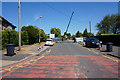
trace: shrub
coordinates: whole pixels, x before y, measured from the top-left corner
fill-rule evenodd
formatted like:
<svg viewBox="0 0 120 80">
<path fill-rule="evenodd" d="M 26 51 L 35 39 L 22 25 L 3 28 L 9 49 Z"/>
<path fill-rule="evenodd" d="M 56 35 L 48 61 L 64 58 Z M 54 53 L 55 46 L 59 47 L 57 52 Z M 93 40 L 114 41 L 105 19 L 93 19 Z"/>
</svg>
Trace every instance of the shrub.
<svg viewBox="0 0 120 80">
<path fill-rule="evenodd" d="M 11 44 L 16 44 L 14 45 L 18 46 L 19 41 L 18 43 L 19 39 L 18 33 L 19 34 L 18 32 L 14 30 L 10 30 L 9 32 L 10 36 L 9 34 L 10 41 L 8 42 Z"/>
<path fill-rule="evenodd" d="M 9 30 L 11 31 L 7 30 L 3 30 L 5 31 L 2 31 L 2 49 L 6 48 L 6 45 L 9 44 L 15 44 L 17 47 L 19 43 L 19 33 L 18 32 L 14 30 Z M 28 44 L 28 33 L 26 31 L 22 31 L 21 34 L 21 44 L 23 45 L 24 44 Z"/>
<path fill-rule="evenodd" d="M 3 50 L 6 46 L 6 44 L 9 44 L 9 39 L 10 41 L 9 36 L 9 31 L 8 30 L 4 30 L 3 32 L 2 30 L 2 48 Z"/>
<path fill-rule="evenodd" d="M 27 31 L 22 31 L 21 34 L 21 44 L 24 45 L 25 43 L 25 45 L 29 43 L 28 35 Z"/>
</svg>

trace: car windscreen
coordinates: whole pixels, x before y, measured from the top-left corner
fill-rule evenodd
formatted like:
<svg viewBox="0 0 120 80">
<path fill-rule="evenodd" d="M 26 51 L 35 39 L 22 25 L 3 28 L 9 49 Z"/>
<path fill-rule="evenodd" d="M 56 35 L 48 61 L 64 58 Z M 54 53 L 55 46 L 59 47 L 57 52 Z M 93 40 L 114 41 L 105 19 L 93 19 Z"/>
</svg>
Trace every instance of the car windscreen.
<svg viewBox="0 0 120 80">
<path fill-rule="evenodd" d="M 49 41 L 53 41 L 51 40 L 46 40 Z"/>
<path fill-rule="evenodd" d="M 98 41 L 100 40 L 93 38 L 95 39 L 91 39 L 91 41 Z"/>
</svg>

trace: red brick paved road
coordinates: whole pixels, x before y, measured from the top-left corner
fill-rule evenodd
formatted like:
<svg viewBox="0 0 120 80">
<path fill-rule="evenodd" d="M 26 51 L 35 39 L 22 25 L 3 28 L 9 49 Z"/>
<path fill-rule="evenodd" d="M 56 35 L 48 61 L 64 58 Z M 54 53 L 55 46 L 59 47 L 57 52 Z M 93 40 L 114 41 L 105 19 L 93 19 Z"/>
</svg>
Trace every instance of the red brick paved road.
<svg viewBox="0 0 120 80">
<path fill-rule="evenodd" d="M 115 62 L 106 58 L 98 56 L 81 55 L 61 55 L 57 56 L 47 56 L 41 59 L 39 59 L 38 60 L 39 56 L 35 56 L 35 57 L 30 59 L 27 65 L 26 64 L 25 65 L 26 61 L 21 62 L 22 64 L 9 72 L 4 71 L 7 67 L 3 68 L 3 77 L 10 78 L 85 78 L 96 75 L 95 76 L 95 77 L 104 78 L 109 77 L 113 78 L 117 78 L 118 71 L 117 62 Z M 30 60 L 34 60 L 37 59 L 37 61 L 30 62 Z M 97 75 L 94 73 L 99 73 L 99 75 Z M 91 73 L 94 74 L 94 75 L 91 76 Z M 86 66 L 86 64 L 89 65 L 89 66 Z M 18 64 L 14 65 L 15 66 Z M 89 67 L 89 69 L 87 68 Z M 29 64 L 30 63 L 32 64 Z M 101 73 L 103 74 L 100 74 Z"/>
<path fill-rule="evenodd" d="M 2 78 L 118 78 L 118 62 L 115 61 L 106 57 L 104 57 L 100 55 L 95 54 L 92 52 L 79 46 L 72 43 L 60 43 L 62 44 L 57 44 L 54 46 L 49 54 L 41 56 L 35 56 L 33 57 L 18 63 L 10 66 L 3 67 L 3 69 L 0 69 L 3 74 Z"/>
</svg>

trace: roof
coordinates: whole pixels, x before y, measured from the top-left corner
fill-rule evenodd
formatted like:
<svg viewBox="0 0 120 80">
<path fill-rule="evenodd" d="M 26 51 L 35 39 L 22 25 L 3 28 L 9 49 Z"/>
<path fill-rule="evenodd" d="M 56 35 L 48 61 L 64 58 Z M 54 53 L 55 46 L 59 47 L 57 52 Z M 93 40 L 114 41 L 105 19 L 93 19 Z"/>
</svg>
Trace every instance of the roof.
<svg viewBox="0 0 120 80">
<path fill-rule="evenodd" d="M 8 24 L 15 28 L 17 27 L 15 26 L 11 23 L 1 16 L 0 17 L 1 19 L 2 17 L 2 23 L 4 21 Z"/>
</svg>

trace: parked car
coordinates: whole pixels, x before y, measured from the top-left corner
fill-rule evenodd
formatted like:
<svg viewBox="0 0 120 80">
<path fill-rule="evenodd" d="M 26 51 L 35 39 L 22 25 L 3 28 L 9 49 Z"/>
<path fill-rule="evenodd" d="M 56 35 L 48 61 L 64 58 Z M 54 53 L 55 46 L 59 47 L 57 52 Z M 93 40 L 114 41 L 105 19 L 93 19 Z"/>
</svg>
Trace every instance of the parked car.
<svg viewBox="0 0 120 80">
<path fill-rule="evenodd" d="M 45 45 L 48 46 L 46 45 L 50 46 L 53 46 L 54 44 L 53 40 L 51 39 L 47 39 Z"/>
<path fill-rule="evenodd" d="M 86 38 L 85 43 L 86 47 L 98 47 L 99 45 L 100 42 L 102 47 L 102 41 L 100 41 L 96 38 Z"/>
</svg>

